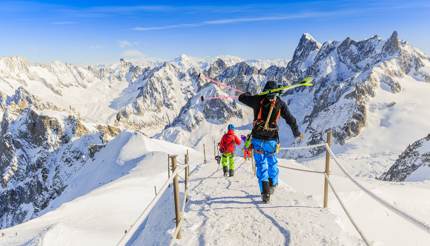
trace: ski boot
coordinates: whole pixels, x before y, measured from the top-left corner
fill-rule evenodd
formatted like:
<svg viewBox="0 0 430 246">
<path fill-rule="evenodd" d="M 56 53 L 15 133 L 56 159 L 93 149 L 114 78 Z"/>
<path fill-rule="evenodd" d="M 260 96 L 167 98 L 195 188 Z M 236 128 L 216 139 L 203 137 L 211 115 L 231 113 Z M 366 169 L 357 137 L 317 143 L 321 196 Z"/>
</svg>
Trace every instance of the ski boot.
<svg viewBox="0 0 430 246">
<path fill-rule="evenodd" d="M 277 185 L 278 184 L 274 185 L 272 180 L 273 179 L 269 178 L 269 182 L 270 192 L 271 196 L 273 194 L 277 186 Z"/>
<path fill-rule="evenodd" d="M 227 166 L 223 166 L 223 171 L 224 177 L 227 177 L 228 175 L 228 170 Z"/>
<path fill-rule="evenodd" d="M 234 175 L 234 169 L 230 169 L 229 172 L 229 177 L 233 177 Z"/>
<path fill-rule="evenodd" d="M 269 182 L 267 181 L 262 181 L 263 191 L 261 194 L 261 196 L 263 203 L 269 203 L 270 201 L 270 189 Z"/>
</svg>

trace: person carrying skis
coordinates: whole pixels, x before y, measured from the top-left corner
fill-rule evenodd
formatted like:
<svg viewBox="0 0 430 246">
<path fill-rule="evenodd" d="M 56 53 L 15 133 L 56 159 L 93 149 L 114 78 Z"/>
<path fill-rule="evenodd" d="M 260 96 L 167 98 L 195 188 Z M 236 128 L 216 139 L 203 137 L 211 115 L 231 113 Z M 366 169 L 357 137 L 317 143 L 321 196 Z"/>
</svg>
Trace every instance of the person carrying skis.
<svg viewBox="0 0 430 246">
<path fill-rule="evenodd" d="M 234 132 L 235 128 L 233 124 L 229 124 L 227 133 L 223 135 L 219 144 L 218 144 L 220 152 L 222 153 L 221 159 L 221 163 L 223 167 L 223 170 L 224 176 L 230 176 L 230 177 L 234 176 L 234 158 L 235 146 L 241 144 L 241 140 L 236 136 Z"/>
<path fill-rule="evenodd" d="M 303 135 L 299 130 L 294 116 L 290 113 L 286 104 L 276 93 L 270 93 L 263 95 L 252 95 L 248 92 L 240 95 L 238 99 L 244 104 L 252 108 L 254 112 L 254 122 L 251 134 L 252 138 L 251 142 L 254 150 L 254 159 L 256 164 L 257 174 L 262 199 L 264 203 L 270 202 L 270 196 L 274 191 L 278 183 L 278 161 L 276 155 L 279 142 L 278 126 L 277 122 L 280 117 L 284 118 L 286 122 L 291 128 L 294 137 L 303 139 Z M 267 91 L 278 88 L 276 82 L 272 81 L 267 81 L 263 90 Z"/>
</svg>

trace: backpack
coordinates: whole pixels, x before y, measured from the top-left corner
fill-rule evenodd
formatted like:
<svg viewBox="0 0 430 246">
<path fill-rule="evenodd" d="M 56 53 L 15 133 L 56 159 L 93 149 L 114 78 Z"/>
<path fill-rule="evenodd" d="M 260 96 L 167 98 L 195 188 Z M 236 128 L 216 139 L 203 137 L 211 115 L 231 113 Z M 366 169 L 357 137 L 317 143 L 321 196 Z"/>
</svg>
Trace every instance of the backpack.
<svg viewBox="0 0 430 246">
<path fill-rule="evenodd" d="M 277 102 L 277 96 L 273 99 L 262 99 L 260 102 L 260 106 L 257 118 L 254 122 L 254 124 L 253 131 L 257 132 L 261 136 L 268 137 L 272 137 L 277 134 L 278 130 L 279 130 L 278 125 L 277 123 L 280 117 L 281 113 L 281 109 L 278 103 Z M 264 106 L 265 106 L 269 104 L 270 106 L 269 111 L 265 119 L 263 117 L 263 112 Z"/>
<path fill-rule="evenodd" d="M 219 144 L 219 149 L 221 153 L 225 153 L 227 150 L 229 145 L 233 144 L 235 140 L 234 137 L 234 135 L 224 134 L 224 135 L 221 140 Z"/>
</svg>

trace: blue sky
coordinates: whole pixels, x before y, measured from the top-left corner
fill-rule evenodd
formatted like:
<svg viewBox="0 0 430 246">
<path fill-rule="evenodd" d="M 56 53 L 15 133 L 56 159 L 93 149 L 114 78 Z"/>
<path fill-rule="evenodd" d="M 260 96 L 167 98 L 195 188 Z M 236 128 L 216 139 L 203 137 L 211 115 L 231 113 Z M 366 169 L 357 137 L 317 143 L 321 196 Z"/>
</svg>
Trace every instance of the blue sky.
<svg viewBox="0 0 430 246">
<path fill-rule="evenodd" d="M 116 62 L 122 57 L 133 59 L 155 58 L 164 59 L 171 59 L 184 53 L 193 56 L 204 57 L 228 54 L 248 58 L 290 58 L 302 33 L 308 32 L 321 42 L 328 40 L 342 40 L 348 36 L 354 39 L 363 39 L 376 34 L 386 38 L 396 29 L 400 37 L 430 55 L 430 0 L 411 0 L 407 1 L 393 0 L 354 1 L 336 0 L 332 1 L 318 0 L 286 1 L 183 1 L 113 1 L 109 0 L 99 1 L 53 1 L 15 1 L 1 0 L 0 5 L 0 56 L 20 55 L 36 62 L 48 62 L 54 60 L 83 64 Z"/>
</svg>

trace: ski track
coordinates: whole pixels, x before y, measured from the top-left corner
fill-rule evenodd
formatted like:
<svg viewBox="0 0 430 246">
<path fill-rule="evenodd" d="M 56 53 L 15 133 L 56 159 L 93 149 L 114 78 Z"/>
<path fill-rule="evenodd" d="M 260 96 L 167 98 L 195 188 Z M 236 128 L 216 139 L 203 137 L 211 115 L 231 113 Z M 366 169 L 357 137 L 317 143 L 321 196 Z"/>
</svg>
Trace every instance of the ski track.
<svg viewBox="0 0 430 246">
<path fill-rule="evenodd" d="M 234 177 L 223 177 L 221 168 L 214 162 L 198 167 L 191 177 L 190 182 L 190 199 L 185 211 L 185 219 L 182 232 L 182 239 L 177 241 L 175 245 L 307 245 L 361 245 L 361 241 L 348 235 L 335 223 L 336 217 L 326 210 L 317 205 L 311 196 L 307 196 L 293 191 L 283 184 L 279 185 L 269 204 L 265 204 L 261 202 L 257 181 L 250 171 L 251 166 L 250 162 L 244 162 L 239 158 L 235 162 L 239 164 Z"/>
</svg>

